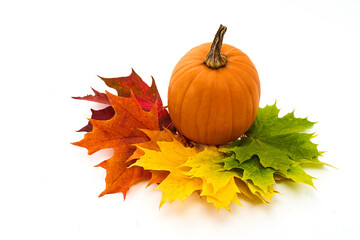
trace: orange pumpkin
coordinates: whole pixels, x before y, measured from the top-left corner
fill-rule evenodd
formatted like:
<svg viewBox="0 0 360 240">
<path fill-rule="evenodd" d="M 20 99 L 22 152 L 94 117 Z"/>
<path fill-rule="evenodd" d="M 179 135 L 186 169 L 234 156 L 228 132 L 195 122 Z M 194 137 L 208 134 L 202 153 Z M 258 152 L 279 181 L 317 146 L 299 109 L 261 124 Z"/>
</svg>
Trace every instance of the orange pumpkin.
<svg viewBox="0 0 360 240">
<path fill-rule="evenodd" d="M 198 143 L 213 145 L 225 144 L 238 138 L 246 132 L 250 127 L 255 119 L 259 105 L 260 95 L 260 85 L 258 73 L 254 65 L 247 55 L 240 50 L 230 45 L 222 44 L 224 34 L 227 28 L 221 24 L 219 29 L 215 36 L 213 43 L 206 43 L 193 48 L 182 57 L 173 70 L 168 91 L 168 109 L 173 123 L 177 130 L 189 139 Z"/>
</svg>

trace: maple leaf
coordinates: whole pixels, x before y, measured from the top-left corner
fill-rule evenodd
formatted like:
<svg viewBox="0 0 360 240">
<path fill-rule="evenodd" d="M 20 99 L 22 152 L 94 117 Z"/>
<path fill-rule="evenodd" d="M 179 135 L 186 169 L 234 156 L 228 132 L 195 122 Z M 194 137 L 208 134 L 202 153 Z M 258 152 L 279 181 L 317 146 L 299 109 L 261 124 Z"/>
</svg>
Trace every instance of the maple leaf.
<svg viewBox="0 0 360 240">
<path fill-rule="evenodd" d="M 141 129 L 150 139 L 150 141 L 145 142 L 137 144 L 136 145 L 137 147 L 133 154 L 129 157 L 127 161 L 130 161 L 137 160 L 142 156 L 146 153 L 142 150 L 144 148 L 153 150 L 157 151 L 161 151 L 157 143 L 163 141 L 170 142 L 174 139 L 178 140 L 182 144 L 186 145 L 186 141 L 184 137 L 180 135 L 175 135 L 169 130 L 165 128 L 161 131 L 151 130 L 145 129 Z M 151 178 L 147 186 L 149 186 L 155 183 L 160 184 L 168 176 L 170 172 L 165 170 L 151 170 Z"/>
<path fill-rule="evenodd" d="M 109 159 L 99 164 L 98 166 L 105 168 L 107 173 L 106 179 L 106 189 L 99 195 L 102 196 L 109 193 L 122 192 L 125 197 L 128 190 L 131 185 L 140 180 L 150 178 L 151 173 L 140 167 L 129 167 L 133 163 L 126 160 L 135 152 L 136 148 L 130 144 L 150 141 L 145 133 L 138 128 L 154 130 L 159 130 L 157 110 L 156 103 L 149 112 L 144 111 L 141 107 L 133 94 L 128 98 L 117 96 L 107 92 L 106 94 L 114 111 L 112 118 L 107 120 L 99 120 L 89 119 L 93 127 L 91 132 L 86 133 L 82 140 L 72 144 L 89 149 L 87 154 L 92 154 L 102 149 L 113 148 L 114 152 L 113 156 Z"/>
<path fill-rule="evenodd" d="M 303 132 L 314 125 L 314 123 L 304 119 L 294 117 L 294 112 L 289 113 L 281 118 L 277 118 L 280 110 L 274 105 L 263 108 L 259 108 L 257 116 L 252 126 L 246 133 L 246 137 L 244 137 L 239 140 L 233 142 L 227 151 L 233 151 L 236 155 L 236 159 L 241 163 L 249 159 L 256 154 L 259 158 L 261 163 L 264 167 L 271 167 L 282 172 L 286 172 L 294 161 L 301 161 L 305 159 L 311 160 L 316 158 L 321 155 L 317 149 L 317 145 L 310 141 L 313 135 L 308 133 Z"/>
<path fill-rule="evenodd" d="M 90 94 L 83 97 L 71 97 L 74 99 L 81 100 L 85 100 L 103 104 L 107 105 L 108 106 L 100 110 L 95 110 L 91 109 L 92 114 L 91 119 L 98 120 L 106 120 L 110 119 L 114 115 L 114 111 L 106 94 L 107 93 L 102 93 L 92 88 L 91 88 L 94 93 L 94 95 L 90 95 Z M 93 124 L 89 121 L 87 125 L 77 131 L 80 132 L 91 132 L 93 128 Z"/>
<path fill-rule="evenodd" d="M 198 178 L 190 178 L 186 175 L 180 171 L 171 171 L 169 174 L 155 189 L 162 191 L 162 198 L 160 203 L 160 207 L 167 201 L 170 203 L 176 200 L 180 200 L 182 202 L 194 192 L 202 189 L 202 180 Z"/>
<path fill-rule="evenodd" d="M 129 158 L 129 161 L 132 160 L 140 158 L 144 153 L 145 152 L 141 149 L 144 148 L 151 149 L 153 150 L 160 151 L 160 149 L 157 143 L 158 142 L 166 141 L 167 142 L 171 142 L 174 138 L 185 146 L 188 146 L 187 138 L 186 140 L 182 135 L 178 135 L 178 134 L 174 135 L 171 131 L 165 128 L 161 131 L 156 131 L 145 129 L 141 129 L 150 139 L 150 141 L 145 142 L 138 144 L 137 143 L 137 148 L 133 155 Z"/>
<path fill-rule="evenodd" d="M 135 147 L 124 147 L 122 148 L 114 148 L 114 152 L 113 156 L 109 159 L 98 164 L 97 167 L 101 167 L 106 169 L 107 173 L 105 181 L 106 183 L 106 187 L 104 191 L 98 197 L 104 196 L 105 194 L 122 192 L 125 200 L 126 194 L 130 187 L 130 186 L 139 181 L 145 179 L 150 178 L 151 174 L 149 171 L 146 171 L 142 168 L 136 166 L 128 168 L 132 163 L 126 161 L 133 152 Z"/>
<path fill-rule="evenodd" d="M 239 165 L 239 168 L 244 169 L 242 177 L 245 180 L 250 180 L 263 191 L 267 193 L 269 190 L 269 186 L 270 186 L 275 183 L 275 181 L 273 175 L 275 171 L 273 168 L 268 167 L 266 168 L 261 165 L 257 156 L 253 156 L 251 159 L 246 161 Z"/>
<path fill-rule="evenodd" d="M 213 203 L 217 210 L 218 211 L 222 208 L 224 208 L 229 211 L 230 211 L 229 206 L 231 202 L 241 205 L 238 199 L 237 193 L 240 193 L 239 189 L 235 182 L 235 178 L 230 178 L 229 182 L 223 187 L 217 191 L 215 191 L 213 185 L 203 182 L 203 186 L 202 191 L 200 195 L 206 197 L 207 202 L 212 203 Z"/>
<path fill-rule="evenodd" d="M 237 172 L 229 170 L 229 171 L 225 170 L 222 163 L 225 156 L 215 147 L 211 146 L 204 146 L 204 150 L 197 154 L 188 158 L 187 161 L 180 167 L 188 167 L 189 169 L 187 173 L 189 176 L 202 178 L 203 179 L 214 187 L 214 191 L 216 192 L 227 184 L 233 176 L 238 176 Z"/>
<path fill-rule="evenodd" d="M 160 207 L 167 201 L 170 203 L 176 200 L 184 201 L 188 197 L 194 192 L 199 191 L 201 197 L 204 197 L 209 203 L 213 203 L 217 210 L 224 208 L 230 211 L 229 204 L 233 202 L 240 205 L 238 194 L 245 193 L 250 199 L 255 199 L 262 198 L 265 193 L 260 194 L 261 190 L 252 185 L 252 183 L 247 182 L 245 187 L 239 188 L 238 186 L 237 179 L 241 180 L 241 171 L 236 169 L 228 170 L 225 169 L 224 159 L 227 159 L 226 155 L 215 147 L 211 146 L 195 145 L 195 147 L 190 147 L 185 145 L 181 138 L 168 132 L 145 131 L 152 140 L 160 139 L 160 134 L 162 141 L 156 141 L 158 149 L 154 148 L 154 146 L 143 143 L 134 145 L 143 151 L 140 157 L 131 167 L 136 166 L 140 166 L 149 171 L 161 171 L 166 172 L 160 183 L 155 189 L 162 191 L 162 198 L 160 203 Z M 152 148 L 150 149 L 146 148 L 147 146 Z"/>
<path fill-rule="evenodd" d="M 239 194 L 240 197 L 244 197 L 252 202 L 259 203 L 267 203 L 267 202 L 264 198 L 265 196 L 265 199 L 267 195 L 265 194 L 261 195 L 254 185 L 239 178 L 237 178 L 236 177 L 235 182 L 241 193 L 242 194 Z M 271 197 L 270 195 L 270 198 L 268 197 L 269 200 Z M 271 194 L 272 193 L 268 194 L 271 195 Z"/>
<path fill-rule="evenodd" d="M 163 106 L 163 104 L 154 79 L 152 76 L 152 83 L 150 87 L 146 84 L 136 72 L 132 69 L 131 75 L 124 77 L 112 78 L 108 78 L 100 77 L 104 81 L 106 85 L 116 90 L 119 96 L 124 97 L 130 97 L 131 93 L 132 92 L 138 101 L 143 110 L 147 111 L 151 110 L 154 104 L 157 104 L 158 114 L 160 129 L 163 127 L 170 129 L 174 133 L 175 129 L 173 125 L 168 112 Z"/>
<path fill-rule="evenodd" d="M 152 109 L 155 104 L 157 104 L 158 114 L 158 118 L 160 130 L 164 127 L 170 130 L 175 134 L 176 130 L 172 122 L 169 114 L 167 110 L 163 105 L 161 98 L 157 89 L 154 78 L 152 78 L 152 85 L 149 87 L 136 73 L 132 68 L 132 72 L 128 77 L 108 78 L 104 78 L 99 76 L 108 86 L 115 89 L 120 97 L 124 97 L 129 98 L 134 95 L 143 110 L 148 111 Z M 91 119 L 100 120 L 109 120 L 112 116 L 111 112 L 113 112 L 112 107 L 108 98 L 107 94 L 99 92 L 92 88 L 94 95 L 89 95 L 82 97 L 72 97 L 75 99 L 91 101 L 104 104 L 108 106 L 103 109 L 99 110 L 92 110 L 92 115 Z M 87 125 L 78 131 L 89 132 L 92 130 L 92 124 L 90 120 Z"/>
<path fill-rule="evenodd" d="M 221 148 L 221 151 L 235 154 L 224 160 L 225 169 L 229 170 L 234 169 L 242 169 L 243 173 L 242 178 L 247 181 L 251 181 L 255 186 L 250 186 L 251 191 L 256 194 L 256 187 L 259 195 L 265 198 L 270 198 L 274 192 L 272 186 L 275 182 L 274 176 L 281 177 L 282 180 L 290 180 L 298 183 L 301 182 L 313 186 L 312 177 L 305 172 L 302 167 L 303 163 L 323 164 L 317 159 L 322 154 L 317 150 L 317 145 L 311 142 L 312 134 L 305 132 L 315 124 L 307 120 L 307 118 L 295 118 L 293 111 L 280 118 L 278 117 L 279 109 L 275 105 L 259 108 L 258 114 L 253 124 L 244 137 L 235 141 L 228 147 Z"/>
<path fill-rule="evenodd" d="M 151 175 L 151 178 L 148 183 L 147 186 L 149 186 L 153 184 L 159 184 L 164 181 L 169 174 L 169 171 L 160 171 L 152 170 L 150 171 Z"/>
<path fill-rule="evenodd" d="M 91 119 L 96 120 L 106 120 L 111 119 L 114 115 L 115 114 L 114 110 L 112 106 L 108 106 L 108 107 L 98 110 L 91 109 L 92 114 Z M 79 130 L 77 131 L 80 132 L 90 132 L 93 130 L 93 126 L 91 122 L 89 120 L 88 124 Z"/>
<path fill-rule="evenodd" d="M 158 130 L 157 113 L 156 104 L 150 112 L 146 112 L 142 110 L 139 104 L 133 95 L 129 98 L 119 97 L 108 92 L 107 95 L 113 108 L 114 108 L 115 114 L 111 119 L 103 121 L 104 120 L 99 120 L 89 119 L 94 128 L 92 132 L 85 134 L 84 139 L 74 144 L 76 145 L 87 148 L 90 155 L 91 154 L 101 149 L 118 147 L 122 145 L 137 143 L 148 141 L 148 137 L 138 128 L 142 128 L 154 130 Z"/>
<path fill-rule="evenodd" d="M 131 75 L 124 77 L 110 78 L 106 78 L 99 76 L 105 83 L 108 86 L 116 90 L 118 95 L 122 97 L 130 97 L 132 92 L 142 107 L 144 111 L 150 111 L 155 103 L 157 102 L 158 108 L 162 108 L 162 102 L 155 83 L 154 78 L 152 78 L 152 83 L 150 87 L 146 84 L 136 72 L 132 69 Z"/>
<path fill-rule="evenodd" d="M 176 200 L 185 201 L 183 200 L 195 191 L 201 188 L 201 179 L 191 179 L 180 170 L 178 168 L 186 161 L 188 157 L 195 154 L 200 151 L 199 149 L 186 147 L 172 136 L 171 139 L 163 138 L 163 139 L 172 141 L 157 142 L 158 150 L 149 149 L 135 145 L 139 148 L 143 150 L 144 154 L 132 166 L 140 166 L 147 170 L 168 171 L 169 173 L 156 189 L 161 190 L 163 194 L 160 205 L 161 207 L 166 201 L 172 202 Z M 156 133 L 152 132 L 148 132 L 153 139 Z"/>
<path fill-rule="evenodd" d="M 169 142 L 173 141 L 174 138 L 182 142 L 178 135 L 175 135 L 171 133 L 168 129 L 164 129 L 163 131 L 152 130 L 146 129 L 141 129 L 142 133 L 143 132 L 149 137 L 150 141 L 138 144 L 137 145 L 139 149 L 144 148 L 160 151 L 160 149 L 157 143 L 160 142 Z"/>
<path fill-rule="evenodd" d="M 314 187 L 313 183 L 312 181 L 313 177 L 307 174 L 301 166 L 299 162 L 294 162 L 290 167 L 285 176 L 290 179 L 297 183 L 304 183 Z"/>
<path fill-rule="evenodd" d="M 240 204 L 239 197 L 243 196 L 252 201 L 269 202 L 277 191 L 272 186 L 279 181 L 292 181 L 298 183 L 303 183 L 313 186 L 312 177 L 303 170 L 304 166 L 329 165 L 318 160 L 322 153 L 317 150 L 317 145 L 311 142 L 314 134 L 305 132 L 315 124 L 304 118 L 295 118 L 294 112 L 289 113 L 279 119 L 279 110 L 275 105 L 259 108 L 258 114 L 252 126 L 243 137 L 226 146 L 216 147 L 197 144 L 189 141 L 180 134 L 176 134 L 168 113 L 162 102 L 153 78 L 150 88 L 133 70 L 129 76 L 118 78 L 100 78 L 110 87 L 115 88 L 119 96 L 114 95 L 108 92 L 101 93 L 93 89 L 94 95 L 74 98 L 96 102 L 108 105 L 104 109 L 92 110 L 92 115 L 88 125 L 78 131 L 87 132 L 82 140 L 72 144 L 89 149 L 87 154 L 92 154 L 102 149 L 113 148 L 114 152 L 112 157 L 96 166 L 106 169 L 106 188 L 99 196 L 112 193 L 123 192 L 124 199 L 130 187 L 137 182 L 145 179 L 149 180 L 148 185 L 159 184 L 155 189 L 162 191 L 162 197 L 160 207 L 166 202 L 170 203 L 176 200 L 183 201 L 193 193 L 198 192 L 200 197 L 213 204 L 218 211 L 222 208 L 229 210 L 230 203 Z"/>
<path fill-rule="evenodd" d="M 202 150 L 195 148 L 185 147 L 182 143 L 173 138 L 172 141 L 167 142 L 165 141 L 161 142 L 157 142 L 160 151 L 149 149 L 143 148 L 136 144 L 135 145 L 144 151 L 144 155 L 139 158 L 134 165 L 141 166 L 145 168 L 145 169 L 163 171 L 176 171 L 178 167 L 185 163 L 189 156 L 194 155 Z"/>
<path fill-rule="evenodd" d="M 241 193 L 240 192 L 235 183 L 234 177 L 241 177 L 237 171 L 230 171 L 224 170 L 222 162 L 225 156 L 215 147 L 209 146 L 205 146 L 203 151 L 193 156 L 189 157 L 185 163 L 180 167 L 190 168 L 186 173 L 190 178 L 196 177 L 202 179 L 204 184 L 201 196 L 206 196 L 208 202 L 213 202 L 217 209 L 219 209 L 223 207 L 229 210 L 228 205 L 232 202 L 238 203 L 237 193 Z"/>
<path fill-rule="evenodd" d="M 94 95 L 89 95 L 82 97 L 72 97 L 73 99 L 84 100 L 91 101 L 103 104 L 110 105 L 110 103 L 108 99 L 106 94 L 104 93 L 99 92 L 92 88 L 91 87 L 92 91 L 93 89 Z"/>
<path fill-rule="evenodd" d="M 266 199 L 271 200 L 274 193 L 276 193 L 272 186 L 275 178 L 273 178 L 272 173 L 276 174 L 272 168 L 265 168 L 260 164 L 258 160 L 255 155 L 252 159 L 246 161 L 241 164 L 239 162 L 236 158 L 235 154 L 230 155 L 221 160 L 224 166 L 224 170 L 232 170 L 236 169 L 240 171 L 241 181 L 237 181 L 240 192 L 253 201 L 257 202 L 259 200 L 264 203 L 267 203 Z M 223 151 L 225 149 L 219 148 L 219 151 Z M 281 179 L 286 179 L 285 177 Z"/>
</svg>

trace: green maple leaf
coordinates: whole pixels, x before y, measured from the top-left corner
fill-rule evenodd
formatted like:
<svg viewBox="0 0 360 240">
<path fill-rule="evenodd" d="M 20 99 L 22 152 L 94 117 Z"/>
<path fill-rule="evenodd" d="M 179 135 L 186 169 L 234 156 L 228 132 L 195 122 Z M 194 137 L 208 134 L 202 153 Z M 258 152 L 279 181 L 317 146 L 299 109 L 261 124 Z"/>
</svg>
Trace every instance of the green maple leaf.
<svg viewBox="0 0 360 240">
<path fill-rule="evenodd" d="M 244 138 L 235 141 L 227 147 L 220 150 L 227 153 L 234 154 L 223 159 L 224 169 L 228 170 L 235 169 L 243 169 L 242 180 L 250 181 L 257 187 L 266 193 L 275 182 L 274 177 L 275 173 L 295 182 L 300 183 L 304 183 L 313 186 L 312 177 L 303 170 L 302 165 L 317 165 L 326 164 L 319 161 L 318 158 L 322 154 L 317 150 L 317 145 L 310 141 L 314 134 L 306 132 L 316 123 L 310 121 L 306 118 L 296 118 L 293 111 L 280 118 L 278 115 L 280 110 L 274 105 L 259 108 L 256 119 Z"/>
<path fill-rule="evenodd" d="M 289 113 L 281 118 L 278 118 L 279 110 L 275 105 L 259 108 L 257 116 L 253 124 L 246 134 L 246 136 L 232 143 L 229 148 L 224 148 L 224 152 L 233 152 L 240 164 L 250 159 L 255 155 L 259 157 L 261 165 L 265 167 L 270 167 L 285 174 L 290 169 L 294 161 L 297 162 L 316 162 L 321 153 L 317 150 L 317 145 L 310 141 L 313 136 L 313 133 L 305 133 L 305 131 L 312 127 L 314 123 L 309 121 L 305 118 L 294 118 L 294 112 Z"/>
<path fill-rule="evenodd" d="M 275 181 L 273 175 L 275 171 L 275 170 L 269 167 L 266 168 L 261 165 L 257 156 L 255 156 L 251 158 L 251 159 L 244 162 L 237 167 L 244 169 L 242 178 L 245 180 L 250 180 L 257 186 L 262 190 L 265 192 L 268 192 L 268 187 L 275 183 Z"/>
<path fill-rule="evenodd" d="M 312 177 L 305 172 L 301 166 L 300 163 L 293 163 L 290 168 L 287 172 L 286 177 L 287 177 L 298 183 L 304 183 L 310 185 L 314 187 L 312 181 L 313 177 Z"/>
<path fill-rule="evenodd" d="M 204 179 L 207 183 L 212 184 L 215 192 L 222 188 L 229 183 L 230 179 L 238 176 L 237 171 L 228 170 L 230 171 L 224 170 L 223 164 L 224 154 L 215 147 L 209 146 L 205 146 L 205 150 L 193 156 L 190 156 L 187 160 L 182 166 L 184 169 L 189 168 L 187 175 L 194 177 L 198 177 Z"/>
</svg>

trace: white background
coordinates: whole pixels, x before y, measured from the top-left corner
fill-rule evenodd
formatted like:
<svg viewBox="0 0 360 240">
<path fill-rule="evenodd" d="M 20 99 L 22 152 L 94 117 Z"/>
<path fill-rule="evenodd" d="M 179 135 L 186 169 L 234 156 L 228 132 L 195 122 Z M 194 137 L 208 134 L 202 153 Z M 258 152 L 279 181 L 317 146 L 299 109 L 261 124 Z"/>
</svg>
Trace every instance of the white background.
<svg viewBox="0 0 360 240">
<path fill-rule="evenodd" d="M 0 239 L 136 239 L 153 237 L 159 239 L 357 239 L 359 232 L 359 134 L 360 2 L 355 0 L 321 1 L 224 1 L 50 1 L 1 1 L 0 9 L 1 147 L 0 187 Z M 165 105 L 167 101 L 167 88 L 171 72 L 177 62 L 189 49 L 202 43 L 211 41 L 220 23 L 228 27 L 224 42 L 238 47 L 250 56 L 259 71 L 262 88 L 261 107 L 276 101 L 283 114 L 296 109 L 295 114 L 318 122 L 314 129 L 319 136 L 313 140 L 319 144 L 319 149 L 328 151 L 321 160 L 339 168 L 308 169 L 309 174 L 319 179 L 313 181 L 317 190 L 302 184 L 281 184 L 274 187 L 283 194 L 277 194 L 269 205 L 256 205 L 242 201 L 243 207 L 231 204 L 232 214 L 222 209 L 218 214 L 214 207 L 193 196 L 183 203 L 175 202 L 158 209 L 161 193 L 145 187 L 145 183 L 138 184 L 130 190 L 124 202 L 121 194 L 108 195 L 101 198 L 97 197 L 105 187 L 105 170 L 92 167 L 111 156 L 111 151 L 102 151 L 88 157 L 86 150 L 69 144 L 81 139 L 84 134 L 74 132 L 85 125 L 90 114 L 90 108 L 100 108 L 95 104 L 73 100 L 70 96 L 83 96 L 91 93 L 91 87 L 103 92 L 107 87 L 97 76 L 114 77 L 129 75 L 132 67 L 148 84 L 154 76 Z"/>
</svg>

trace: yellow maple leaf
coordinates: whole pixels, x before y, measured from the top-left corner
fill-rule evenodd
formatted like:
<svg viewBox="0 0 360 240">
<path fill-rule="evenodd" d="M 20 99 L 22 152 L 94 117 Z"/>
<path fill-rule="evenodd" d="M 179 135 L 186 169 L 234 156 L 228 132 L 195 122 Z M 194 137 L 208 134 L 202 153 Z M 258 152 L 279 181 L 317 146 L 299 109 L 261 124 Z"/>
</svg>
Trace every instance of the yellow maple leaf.
<svg viewBox="0 0 360 240">
<path fill-rule="evenodd" d="M 188 167 L 189 169 L 187 172 L 188 175 L 192 177 L 198 177 L 204 179 L 208 183 L 212 185 L 214 193 L 218 191 L 229 183 L 229 181 L 235 177 L 235 176 L 239 176 L 237 172 L 233 171 L 226 171 L 224 170 L 222 161 L 225 157 L 224 153 L 220 152 L 216 147 L 210 146 L 204 146 L 204 150 L 196 155 L 190 156 L 187 160 L 181 167 Z"/>
<path fill-rule="evenodd" d="M 237 171 L 228 171 L 224 169 L 224 165 L 222 162 L 225 156 L 224 153 L 220 152 L 216 147 L 210 146 L 204 146 L 204 150 L 201 152 L 193 156 L 190 156 L 187 160 L 182 166 L 184 168 L 189 168 L 186 174 L 190 177 L 195 177 L 203 179 L 203 186 L 201 196 L 206 196 L 207 201 L 214 204 L 217 209 L 218 210 L 222 208 L 229 210 L 229 204 L 232 202 L 236 203 L 240 205 L 237 195 L 240 192 L 235 182 L 235 177 L 240 177 Z"/>
<path fill-rule="evenodd" d="M 144 129 L 140 130 L 147 135 L 150 139 L 150 141 L 148 141 L 136 144 L 136 149 L 132 155 L 131 155 L 127 161 L 137 160 L 138 159 L 142 156 L 144 155 L 144 151 L 142 150 L 143 148 L 150 149 L 158 151 L 160 151 L 160 149 L 158 145 L 157 146 L 157 142 L 161 141 L 171 142 L 177 135 L 173 135 L 170 130 L 166 129 L 165 129 L 161 131 Z"/>
<path fill-rule="evenodd" d="M 209 203 L 213 203 L 218 210 L 222 208 L 229 210 L 229 204 L 233 202 L 240 205 L 237 195 L 240 191 L 235 182 L 235 177 L 240 177 L 237 172 L 225 170 L 221 161 L 224 157 L 224 153 L 220 152 L 216 147 L 204 146 L 187 147 L 179 138 L 172 137 L 172 141 L 157 141 L 158 150 L 149 149 L 143 144 L 135 145 L 144 152 L 143 154 L 132 166 L 140 166 L 147 170 L 168 171 L 169 174 L 155 189 L 162 191 L 162 198 L 160 203 L 160 207 L 167 201 L 170 203 L 176 200 L 184 201 L 188 197 L 194 192 L 200 190 L 200 196 L 205 198 Z M 147 133 L 150 139 L 155 138 L 157 133 L 149 131 Z M 162 139 L 169 140 L 167 137 Z"/>
<path fill-rule="evenodd" d="M 162 198 L 160 204 L 160 208 L 167 200 L 170 203 L 176 200 L 180 200 L 182 203 L 188 197 L 196 190 L 201 190 L 203 184 L 201 178 L 191 178 L 184 174 L 180 171 L 173 171 L 166 177 L 167 178 L 158 185 L 155 189 L 162 191 Z"/>
<path fill-rule="evenodd" d="M 176 171 L 182 171 L 176 169 L 185 163 L 189 156 L 193 156 L 201 150 L 197 148 L 192 148 L 186 147 L 180 142 L 174 139 L 170 142 L 156 142 L 161 151 L 158 151 L 144 148 L 137 146 L 144 151 L 144 155 L 139 158 L 134 165 L 141 166 L 145 169 L 154 170 L 175 172 Z"/>
<path fill-rule="evenodd" d="M 256 186 L 252 182 L 242 179 L 241 171 L 226 168 L 224 161 L 228 156 L 217 148 L 213 146 L 199 145 L 192 147 L 187 146 L 181 137 L 173 134 L 169 131 L 157 131 L 145 130 L 144 133 L 150 138 L 150 142 L 134 144 L 139 149 L 138 160 L 131 166 L 138 166 L 142 167 L 146 170 L 155 171 L 168 172 L 168 175 L 162 174 L 161 183 L 154 189 L 162 191 L 162 198 L 160 203 L 160 207 L 166 202 L 170 203 L 177 200 L 183 201 L 193 193 L 198 191 L 201 197 L 216 207 L 218 211 L 222 208 L 226 209 L 230 211 L 229 206 L 232 202 L 240 205 L 238 194 L 242 194 L 252 200 L 265 203 L 270 200 L 275 191 L 271 186 L 267 192 Z"/>
<path fill-rule="evenodd" d="M 146 144 L 141 144 L 135 145 L 144 153 L 132 166 L 142 166 L 144 169 L 160 171 L 169 171 L 170 173 L 159 185 L 156 189 L 160 190 L 163 192 L 160 207 L 167 201 L 172 202 L 176 200 L 181 200 L 182 202 L 195 191 L 201 189 L 202 185 L 201 179 L 195 179 L 185 175 L 183 171 L 178 168 L 184 163 L 185 163 L 189 156 L 195 155 L 202 150 L 195 148 L 185 147 L 180 138 L 176 137 L 169 131 L 163 131 L 162 133 L 155 131 L 144 131 L 154 142 L 149 145 L 157 144 L 159 151 L 150 149 L 148 149 Z M 160 139 L 164 141 L 156 141 Z"/>
<path fill-rule="evenodd" d="M 224 208 L 230 211 L 229 206 L 229 204 L 233 202 L 239 205 L 241 205 L 238 199 L 237 194 L 240 193 L 240 192 L 235 182 L 235 180 L 233 176 L 226 185 L 217 191 L 214 191 L 214 187 L 210 184 L 204 182 L 202 191 L 200 195 L 206 197 L 206 199 L 209 203 L 213 203 L 217 210 L 218 211 L 222 208 Z"/>
</svg>

